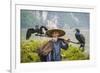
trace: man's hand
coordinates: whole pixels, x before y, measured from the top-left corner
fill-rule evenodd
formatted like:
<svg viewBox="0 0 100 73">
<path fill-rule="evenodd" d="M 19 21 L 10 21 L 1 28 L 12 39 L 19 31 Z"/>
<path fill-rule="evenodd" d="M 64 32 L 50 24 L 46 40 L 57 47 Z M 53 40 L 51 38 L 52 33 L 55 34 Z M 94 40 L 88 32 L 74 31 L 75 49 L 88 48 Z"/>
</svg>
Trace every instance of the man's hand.
<svg viewBox="0 0 100 73">
<path fill-rule="evenodd" d="M 68 43 L 72 41 L 69 39 L 66 40 Z"/>
</svg>

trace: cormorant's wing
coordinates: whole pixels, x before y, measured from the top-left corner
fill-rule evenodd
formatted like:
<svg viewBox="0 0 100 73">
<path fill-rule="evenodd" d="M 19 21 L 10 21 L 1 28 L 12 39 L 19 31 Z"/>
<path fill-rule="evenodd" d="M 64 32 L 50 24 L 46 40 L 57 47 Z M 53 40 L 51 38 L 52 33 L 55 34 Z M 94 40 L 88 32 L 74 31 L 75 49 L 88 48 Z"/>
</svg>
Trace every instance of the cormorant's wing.
<svg viewBox="0 0 100 73">
<path fill-rule="evenodd" d="M 75 34 L 77 40 L 81 43 L 85 43 L 85 36 L 84 38 L 83 34 L 77 34 L 79 35 Z"/>
<path fill-rule="evenodd" d="M 48 30 L 47 27 L 43 26 L 41 26 L 40 29 L 40 34 L 46 34 L 44 33 Z"/>
<path fill-rule="evenodd" d="M 84 43 L 85 43 L 85 36 L 84 38 L 83 34 L 80 34 L 81 41 Z"/>
<path fill-rule="evenodd" d="M 30 37 L 32 33 L 35 33 L 35 30 L 33 28 L 29 28 L 26 33 L 26 39 L 27 41 Z"/>
</svg>

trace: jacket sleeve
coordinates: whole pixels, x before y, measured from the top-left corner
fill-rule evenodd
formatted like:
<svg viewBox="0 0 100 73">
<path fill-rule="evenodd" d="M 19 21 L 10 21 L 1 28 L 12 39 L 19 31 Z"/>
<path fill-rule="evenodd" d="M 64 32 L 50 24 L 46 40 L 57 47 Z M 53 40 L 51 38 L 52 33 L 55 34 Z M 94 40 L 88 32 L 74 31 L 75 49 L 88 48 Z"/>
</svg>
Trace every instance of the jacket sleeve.
<svg viewBox="0 0 100 73">
<path fill-rule="evenodd" d="M 66 41 L 68 40 L 60 39 L 61 44 L 61 48 L 67 50 L 69 46 L 68 42 Z"/>
</svg>

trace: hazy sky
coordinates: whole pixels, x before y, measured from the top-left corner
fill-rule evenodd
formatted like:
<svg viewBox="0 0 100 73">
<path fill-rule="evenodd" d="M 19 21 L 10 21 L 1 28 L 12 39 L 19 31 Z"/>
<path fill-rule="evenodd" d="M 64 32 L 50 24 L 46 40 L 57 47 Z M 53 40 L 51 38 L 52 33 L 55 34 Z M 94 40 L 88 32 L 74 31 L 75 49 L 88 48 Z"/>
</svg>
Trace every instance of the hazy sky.
<svg viewBox="0 0 100 73">
<path fill-rule="evenodd" d="M 89 28 L 89 24 L 90 26 L 89 21 L 89 13 L 75 12 L 59 12 L 47 11 L 43 11 L 29 10 L 21 10 L 21 24 L 22 28 L 33 27 L 36 25 L 47 25 L 48 24 L 48 20 L 53 22 L 53 23 L 51 24 L 55 25 L 53 24 L 54 23 L 58 26 L 57 27 L 63 28 L 64 27 L 68 28 L 67 27 L 73 28 L 74 27 L 80 27 Z"/>
</svg>

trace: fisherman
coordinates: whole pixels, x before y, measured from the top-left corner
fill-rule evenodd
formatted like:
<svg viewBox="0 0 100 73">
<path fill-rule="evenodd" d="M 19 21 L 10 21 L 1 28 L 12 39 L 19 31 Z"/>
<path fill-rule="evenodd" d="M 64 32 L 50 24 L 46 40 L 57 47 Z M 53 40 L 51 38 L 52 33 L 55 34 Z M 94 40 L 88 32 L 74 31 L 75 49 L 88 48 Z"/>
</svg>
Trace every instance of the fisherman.
<svg viewBox="0 0 100 73">
<path fill-rule="evenodd" d="M 41 49 L 40 51 L 39 49 L 40 55 L 40 59 L 43 61 L 61 61 L 62 60 L 61 55 L 61 49 L 63 49 L 67 50 L 69 45 L 67 44 L 69 44 L 69 40 L 62 39 L 61 37 L 65 35 L 65 32 L 63 30 L 59 29 L 50 29 L 52 30 L 48 30 L 46 33 L 47 36 L 51 38 L 51 40 L 49 41 L 44 45 L 43 46 Z M 44 50 L 44 51 L 43 52 L 43 50 Z M 41 53 L 41 51 L 42 51 L 42 52 Z"/>
</svg>

